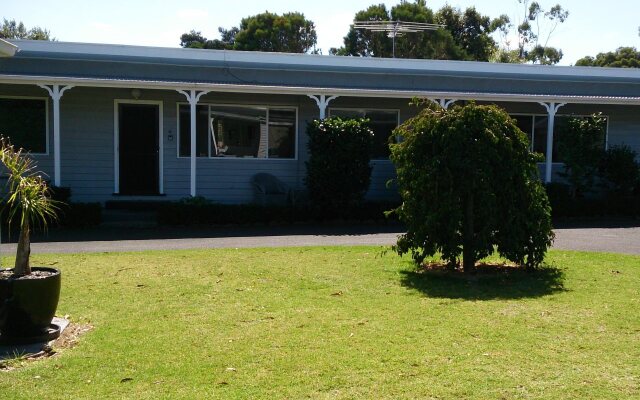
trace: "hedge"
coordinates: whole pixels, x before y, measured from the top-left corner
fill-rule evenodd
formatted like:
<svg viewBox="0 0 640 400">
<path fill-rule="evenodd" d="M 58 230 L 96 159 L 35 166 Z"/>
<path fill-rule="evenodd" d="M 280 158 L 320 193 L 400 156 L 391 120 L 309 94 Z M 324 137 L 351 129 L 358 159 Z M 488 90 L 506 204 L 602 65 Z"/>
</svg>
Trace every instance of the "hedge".
<svg viewBox="0 0 640 400">
<path fill-rule="evenodd" d="M 349 207 L 331 210 L 310 205 L 284 206 L 266 206 L 251 204 L 232 205 L 209 202 L 203 199 L 190 199 L 182 201 L 163 203 L 158 209 L 157 216 L 159 225 L 204 225 L 281 224 L 310 222 L 319 223 L 333 221 L 345 221 L 360 222 L 367 221 L 384 222 L 396 220 L 393 216 L 386 217 L 385 212 L 398 206 L 397 204 L 386 202 L 366 202 L 356 207 Z"/>
</svg>

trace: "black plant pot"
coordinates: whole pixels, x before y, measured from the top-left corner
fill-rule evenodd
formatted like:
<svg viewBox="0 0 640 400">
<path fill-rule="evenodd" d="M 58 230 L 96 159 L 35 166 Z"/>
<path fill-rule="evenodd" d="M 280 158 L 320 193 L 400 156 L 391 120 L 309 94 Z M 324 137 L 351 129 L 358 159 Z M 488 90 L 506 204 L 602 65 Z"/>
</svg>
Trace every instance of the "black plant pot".
<svg viewBox="0 0 640 400">
<path fill-rule="evenodd" d="M 52 268 L 35 267 L 32 271 L 42 271 L 51 272 L 51 275 L 34 279 L 30 278 L 18 278 L 0 279 L 0 342 L 7 344 L 28 343 L 50 340 L 60 335 L 51 325 L 58 304 L 61 286 L 61 272 Z"/>
</svg>

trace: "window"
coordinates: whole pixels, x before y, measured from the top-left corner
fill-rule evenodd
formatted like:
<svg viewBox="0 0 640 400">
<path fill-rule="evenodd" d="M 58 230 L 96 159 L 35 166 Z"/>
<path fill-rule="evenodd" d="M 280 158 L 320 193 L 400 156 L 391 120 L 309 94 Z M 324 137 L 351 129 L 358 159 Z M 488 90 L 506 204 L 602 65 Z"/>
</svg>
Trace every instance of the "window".
<svg viewBox="0 0 640 400">
<path fill-rule="evenodd" d="M 547 140 L 548 118 L 546 115 L 512 115 L 518 126 L 528 137 L 530 141 L 530 148 L 535 152 L 540 153 L 546 157 L 547 145 Z M 554 134 L 553 153 L 552 158 L 553 162 L 559 163 L 563 162 L 562 154 L 558 153 L 558 139 L 562 133 L 563 128 L 566 124 L 568 119 L 573 118 L 587 118 L 584 116 L 566 115 L 568 116 L 556 116 L 554 123 Z M 607 131 L 601 141 L 604 149 L 606 143 L 606 139 Z"/>
<path fill-rule="evenodd" d="M 295 159 L 296 130 L 297 122 L 295 109 L 252 106 L 202 105 L 197 108 L 196 125 L 196 144 L 198 157 L 274 158 L 285 159 Z M 189 107 L 181 105 L 179 122 L 180 142 L 179 157 L 188 157 L 190 153 L 190 130 Z"/>
<path fill-rule="evenodd" d="M 380 110 L 346 109 L 329 109 L 330 116 L 344 118 L 364 118 L 369 119 L 369 126 L 374 133 L 372 159 L 388 159 L 390 154 L 388 141 L 394 130 L 399 125 L 399 111 L 395 110 Z"/>
<path fill-rule="evenodd" d="M 47 101 L 43 99 L 9 98 L 0 98 L 0 134 L 10 138 L 11 143 L 17 148 L 23 148 L 32 153 L 38 153 L 43 154 L 47 153 Z"/>
</svg>

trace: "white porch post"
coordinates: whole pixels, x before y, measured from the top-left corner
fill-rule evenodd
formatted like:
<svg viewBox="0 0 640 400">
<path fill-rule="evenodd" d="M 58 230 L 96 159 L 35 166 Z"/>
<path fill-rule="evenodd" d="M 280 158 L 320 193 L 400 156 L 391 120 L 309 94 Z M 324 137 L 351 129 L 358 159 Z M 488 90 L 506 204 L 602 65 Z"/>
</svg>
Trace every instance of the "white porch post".
<svg viewBox="0 0 640 400">
<path fill-rule="evenodd" d="M 552 179 L 552 164 L 553 146 L 554 130 L 555 118 L 556 114 L 560 107 L 564 106 L 567 103 L 558 103 L 552 102 L 548 103 L 540 102 L 539 104 L 543 106 L 547 110 L 548 114 L 547 144 L 545 166 L 545 183 L 550 183 Z"/>
<path fill-rule="evenodd" d="M 186 97 L 190 105 L 190 157 L 190 195 L 195 198 L 196 194 L 196 119 L 196 106 L 201 97 L 210 92 L 206 91 L 197 91 L 193 89 L 188 92 L 184 90 L 176 90 Z"/>
<path fill-rule="evenodd" d="M 429 100 L 438 104 L 444 109 L 446 110 L 450 106 L 458 100 L 456 99 L 436 98 L 429 98 Z"/>
<path fill-rule="evenodd" d="M 339 97 L 340 96 L 332 96 L 327 98 L 325 94 L 317 96 L 315 95 L 308 95 L 309 98 L 313 99 L 316 103 L 319 109 L 319 119 L 323 120 L 324 119 L 326 118 L 326 110 L 330 102 L 335 99 Z"/>
<path fill-rule="evenodd" d="M 54 164 L 54 185 L 58 187 L 61 186 L 61 167 L 60 144 L 60 100 L 66 90 L 73 88 L 74 86 L 69 85 L 65 86 L 60 86 L 59 84 L 45 85 L 37 85 L 47 91 L 53 100 L 54 136 L 53 142 Z"/>
</svg>

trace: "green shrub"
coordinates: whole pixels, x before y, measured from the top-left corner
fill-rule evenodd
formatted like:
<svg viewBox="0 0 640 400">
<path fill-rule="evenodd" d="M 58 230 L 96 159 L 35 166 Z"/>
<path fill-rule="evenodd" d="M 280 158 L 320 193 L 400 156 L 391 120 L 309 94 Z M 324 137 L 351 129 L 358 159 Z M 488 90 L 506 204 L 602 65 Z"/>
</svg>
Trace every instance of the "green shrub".
<svg viewBox="0 0 640 400">
<path fill-rule="evenodd" d="M 580 200 L 572 198 L 572 189 L 568 184 L 562 183 L 552 182 L 546 184 L 545 187 L 551 207 L 551 213 L 554 218 L 563 217 L 576 216 L 575 214 L 579 211 L 576 205 Z"/>
<path fill-rule="evenodd" d="M 71 193 L 71 189 L 68 187 L 64 187 L 50 186 L 50 195 L 51 199 L 58 203 L 63 203 L 68 204 L 70 201 Z"/>
<path fill-rule="evenodd" d="M 549 202 L 538 176 L 536 156 L 528 150 L 528 140 L 504 110 L 494 106 L 481 106 L 471 103 L 463 107 L 457 105 L 447 110 L 434 106 L 428 106 L 416 117 L 405 122 L 394 132 L 405 139 L 400 143 L 391 145 L 391 159 L 396 166 L 398 187 L 403 203 L 396 211 L 400 220 L 407 225 L 407 233 L 399 238 L 395 250 L 400 254 L 410 253 L 418 266 L 427 257 L 438 253 L 452 266 L 457 265 L 462 252 L 465 270 L 469 270 L 476 261 L 493 253 L 495 245 L 501 255 L 519 265 L 534 267 L 540 264 L 553 239 L 551 227 Z"/>
<path fill-rule="evenodd" d="M 604 217 L 608 216 L 627 217 L 640 216 L 640 195 L 621 195 L 617 193 L 611 193 L 603 196 L 591 197 L 583 197 L 573 198 L 571 194 L 571 188 L 569 185 L 560 183 L 548 183 L 546 188 L 552 212 L 553 219 Z"/>
<path fill-rule="evenodd" d="M 102 221 L 102 207 L 100 203 L 70 203 L 60 207 L 58 224 L 63 227 L 82 228 L 98 226 Z"/>
<path fill-rule="evenodd" d="M 52 186 L 50 189 L 51 197 L 59 206 L 58 216 L 56 221 L 52 221 L 52 225 L 70 228 L 84 228 L 98 226 L 102 221 L 102 208 L 100 203 L 77 203 L 71 202 L 72 190 L 68 187 L 62 187 Z"/>
<path fill-rule="evenodd" d="M 571 193 L 573 198 L 579 197 L 592 190 L 598 169 L 598 165 L 603 154 L 604 140 L 606 129 L 606 119 L 599 114 L 595 114 L 587 118 L 568 118 L 566 125 L 558 128 L 558 151 L 562 156 L 562 160 L 564 164 L 564 170 L 560 175 L 566 179 L 572 189 Z"/>
<path fill-rule="evenodd" d="M 307 164 L 307 175 L 305 180 L 309 193 L 310 202 L 321 208 L 332 209 L 351 206 L 362 202 L 370 184 L 371 168 L 369 164 L 371 155 L 372 143 L 372 131 L 368 128 L 366 120 L 360 119 L 356 120 L 335 118 L 312 121 L 307 128 L 309 139 L 308 147 L 310 158 Z"/>
<path fill-rule="evenodd" d="M 613 146 L 606 151 L 600 162 L 599 173 L 601 177 L 605 182 L 607 188 L 613 192 L 620 195 L 628 195 L 632 193 L 640 183 L 640 164 L 636 161 L 637 153 L 627 146 Z"/>
</svg>

